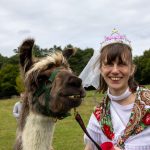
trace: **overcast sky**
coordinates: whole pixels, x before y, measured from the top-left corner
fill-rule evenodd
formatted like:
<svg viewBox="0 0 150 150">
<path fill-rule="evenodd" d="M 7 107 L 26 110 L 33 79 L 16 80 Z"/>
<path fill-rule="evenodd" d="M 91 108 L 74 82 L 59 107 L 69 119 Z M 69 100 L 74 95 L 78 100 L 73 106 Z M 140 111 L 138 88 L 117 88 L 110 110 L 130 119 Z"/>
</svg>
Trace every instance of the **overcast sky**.
<svg viewBox="0 0 150 150">
<path fill-rule="evenodd" d="M 13 49 L 17 48 L 25 38 L 31 37 L 35 39 L 37 45 L 38 45 L 42 48 L 48 48 L 53 47 L 53 45 L 61 46 L 63 48 L 68 44 L 84 49 L 88 47 L 99 51 L 101 41 L 102 42 L 105 36 L 110 35 L 112 28 L 117 28 L 121 33 L 126 35 L 128 39 L 132 41 L 133 53 L 135 55 L 142 55 L 144 50 L 150 49 L 150 0 L 123 0 L 125 1 L 117 0 L 23 0 L 0 0 L 0 53 L 4 56 L 10 56 L 14 55 Z"/>
</svg>

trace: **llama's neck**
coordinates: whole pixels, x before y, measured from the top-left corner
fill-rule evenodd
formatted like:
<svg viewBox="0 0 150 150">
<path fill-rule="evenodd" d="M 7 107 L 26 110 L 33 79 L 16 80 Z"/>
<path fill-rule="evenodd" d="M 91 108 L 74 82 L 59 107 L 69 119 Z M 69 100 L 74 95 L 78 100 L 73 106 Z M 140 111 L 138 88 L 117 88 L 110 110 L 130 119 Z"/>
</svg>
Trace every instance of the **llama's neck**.
<svg viewBox="0 0 150 150">
<path fill-rule="evenodd" d="M 23 150 L 49 150 L 51 145 L 53 133 L 54 131 L 54 125 L 55 123 L 53 118 L 47 117 L 46 117 L 32 113 L 31 112 L 27 118 L 25 127 L 23 131 L 22 140 L 22 142 Z"/>
</svg>

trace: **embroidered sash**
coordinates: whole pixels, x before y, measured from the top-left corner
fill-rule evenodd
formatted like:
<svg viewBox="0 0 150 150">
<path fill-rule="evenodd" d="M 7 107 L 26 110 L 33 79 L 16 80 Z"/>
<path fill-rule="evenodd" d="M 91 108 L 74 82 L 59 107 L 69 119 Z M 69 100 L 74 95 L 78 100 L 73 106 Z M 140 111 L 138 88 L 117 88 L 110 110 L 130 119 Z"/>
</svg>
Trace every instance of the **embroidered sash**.
<svg viewBox="0 0 150 150">
<path fill-rule="evenodd" d="M 137 88 L 136 97 L 134 105 L 130 116 L 129 122 L 128 122 L 126 127 L 122 126 L 124 130 L 125 127 L 124 134 L 119 138 L 118 142 L 118 146 L 122 148 L 124 148 L 124 144 L 127 139 L 131 136 L 135 135 L 141 132 L 145 129 L 150 125 L 150 108 L 146 108 L 146 105 L 150 106 L 150 90 L 145 89 L 141 88 Z M 106 96 L 101 104 L 95 109 L 94 114 L 97 119 L 100 123 L 101 124 L 101 128 L 104 134 L 111 140 L 115 139 L 114 138 L 114 131 L 111 118 L 110 109 L 110 101 L 107 96 Z M 117 122 L 119 119 L 118 120 L 116 115 Z M 121 124 L 123 125 L 122 122 Z"/>
</svg>

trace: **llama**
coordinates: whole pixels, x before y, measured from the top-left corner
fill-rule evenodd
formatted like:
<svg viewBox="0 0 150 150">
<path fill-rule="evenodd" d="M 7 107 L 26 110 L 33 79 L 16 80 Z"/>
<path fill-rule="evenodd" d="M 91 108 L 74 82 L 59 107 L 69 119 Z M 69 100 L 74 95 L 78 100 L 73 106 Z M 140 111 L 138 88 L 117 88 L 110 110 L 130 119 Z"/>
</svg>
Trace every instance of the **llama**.
<svg viewBox="0 0 150 150">
<path fill-rule="evenodd" d="M 20 50 L 20 63 L 22 75 L 25 86 L 25 91 L 26 95 L 23 104 L 22 111 L 18 127 L 16 141 L 14 148 L 16 150 L 50 150 L 52 142 L 53 132 L 54 134 L 55 123 L 57 119 L 62 119 L 66 117 L 71 108 L 77 107 L 82 103 L 82 99 L 85 95 L 85 91 L 82 85 L 82 81 L 78 77 L 74 75 L 68 64 L 67 59 L 74 54 L 74 49 L 67 49 L 63 51 L 57 51 L 52 53 L 48 55 L 43 58 L 38 59 L 32 57 L 32 51 L 34 44 L 34 39 L 26 39 L 19 48 Z"/>
</svg>

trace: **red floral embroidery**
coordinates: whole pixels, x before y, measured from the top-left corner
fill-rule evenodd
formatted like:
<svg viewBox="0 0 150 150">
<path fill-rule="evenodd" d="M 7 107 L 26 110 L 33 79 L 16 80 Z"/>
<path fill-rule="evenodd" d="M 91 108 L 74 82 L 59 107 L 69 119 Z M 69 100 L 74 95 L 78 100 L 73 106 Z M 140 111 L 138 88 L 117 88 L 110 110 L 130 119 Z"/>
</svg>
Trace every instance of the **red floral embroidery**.
<svg viewBox="0 0 150 150">
<path fill-rule="evenodd" d="M 100 146 L 102 150 L 114 150 L 114 146 L 112 142 L 105 142 L 100 145 Z"/>
<path fill-rule="evenodd" d="M 145 125 L 150 125 L 150 113 L 148 113 L 150 112 L 146 113 L 142 120 Z"/>
<path fill-rule="evenodd" d="M 110 126 L 109 126 L 105 124 L 104 125 L 103 127 L 105 135 L 110 139 L 112 140 L 114 137 L 114 133 L 110 130 Z"/>
<path fill-rule="evenodd" d="M 114 140 L 114 132 L 113 134 L 112 132 L 108 134 L 108 138 L 112 140 L 113 138 Z"/>
<path fill-rule="evenodd" d="M 105 124 L 104 125 L 103 127 L 105 132 L 110 132 L 110 126 L 109 126 Z"/>
<path fill-rule="evenodd" d="M 100 107 L 96 107 L 94 113 L 94 114 L 98 121 L 100 121 L 101 118 L 100 115 L 102 111 Z"/>
</svg>

